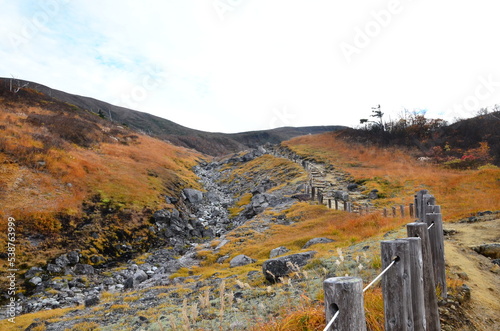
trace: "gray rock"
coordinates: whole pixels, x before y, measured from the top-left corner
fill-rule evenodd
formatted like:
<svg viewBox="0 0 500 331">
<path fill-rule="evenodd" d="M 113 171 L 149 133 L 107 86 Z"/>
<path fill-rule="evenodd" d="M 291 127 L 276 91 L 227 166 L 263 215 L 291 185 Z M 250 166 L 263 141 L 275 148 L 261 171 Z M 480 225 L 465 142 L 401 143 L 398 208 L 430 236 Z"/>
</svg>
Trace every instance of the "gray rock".
<svg viewBox="0 0 500 331">
<path fill-rule="evenodd" d="M 298 268 L 305 266 L 307 263 L 316 253 L 315 251 L 308 251 L 310 252 L 299 253 L 276 258 L 265 261 L 262 266 L 264 275 L 266 279 L 270 282 L 275 282 L 279 281 L 279 278 L 286 276 Z"/>
<path fill-rule="evenodd" d="M 63 254 L 55 259 L 55 264 L 60 267 L 63 268 L 69 265 L 70 262 L 66 254 Z"/>
<path fill-rule="evenodd" d="M 134 278 L 132 277 L 128 277 L 130 278 L 127 278 L 124 284 L 124 289 L 130 289 L 134 288 Z"/>
<path fill-rule="evenodd" d="M 34 277 L 29 280 L 29 283 L 35 286 L 40 285 L 38 284 L 42 283 L 42 278 L 37 276 Z"/>
<path fill-rule="evenodd" d="M 94 274 L 95 270 L 94 269 L 91 265 L 85 264 L 76 264 L 74 268 L 74 272 L 77 274 L 82 275 L 87 275 Z"/>
<path fill-rule="evenodd" d="M 25 279 L 30 279 L 36 276 L 39 276 L 43 271 L 43 269 L 38 267 L 31 267 L 24 275 Z"/>
<path fill-rule="evenodd" d="M 379 191 L 377 189 L 373 189 L 368 195 L 368 198 L 371 199 L 378 199 L 379 195 L 378 194 Z"/>
<path fill-rule="evenodd" d="M 230 262 L 230 266 L 231 268 L 234 267 L 242 266 L 256 262 L 257 261 L 245 255 L 241 254 L 233 258 Z"/>
<path fill-rule="evenodd" d="M 497 259 L 500 258 L 500 243 L 493 243 L 491 244 L 485 244 L 473 247 L 472 246 L 473 250 L 480 254 L 493 259 Z"/>
<path fill-rule="evenodd" d="M 205 192 L 206 199 L 209 201 L 207 202 L 213 203 L 220 202 L 221 198 L 220 197 L 217 193 L 211 191 L 206 193 Z"/>
<path fill-rule="evenodd" d="M 277 256 L 282 255 L 290 251 L 290 250 L 283 246 L 281 246 L 271 250 L 270 255 L 270 257 L 271 259 L 277 257 Z"/>
<path fill-rule="evenodd" d="M 142 270 L 137 270 L 133 277 L 135 282 L 137 283 L 141 283 L 146 280 L 148 279 L 148 277 L 146 273 Z"/>
<path fill-rule="evenodd" d="M 197 204 L 203 201 L 203 194 L 201 191 L 194 189 L 187 188 L 182 190 L 182 192 L 186 199 L 188 201 L 193 204 Z"/>
<path fill-rule="evenodd" d="M 80 258 L 80 255 L 78 251 L 72 251 L 68 253 L 67 254 L 67 258 L 68 260 L 70 265 L 74 265 L 78 263 Z"/>
<path fill-rule="evenodd" d="M 60 267 L 54 264 L 50 264 L 50 262 L 47 266 L 47 270 L 50 274 L 54 275 L 55 274 L 61 274 L 63 272 L 63 268 Z"/>
<path fill-rule="evenodd" d="M 347 185 L 347 189 L 350 191 L 353 191 L 357 189 L 358 188 L 358 184 L 354 183 L 349 184 Z"/>
<path fill-rule="evenodd" d="M 314 238 L 308 241 L 302 248 L 305 249 L 311 246 L 312 245 L 320 243 L 330 243 L 335 241 L 333 240 L 328 238 L 320 237 L 318 238 Z"/>
<path fill-rule="evenodd" d="M 334 198 L 340 200 L 344 201 L 348 201 L 349 197 L 349 196 L 348 192 L 342 191 L 334 191 Z"/>
<path fill-rule="evenodd" d="M 98 304 L 99 304 L 100 300 L 98 296 L 93 295 L 86 298 L 84 302 L 85 303 L 85 307 L 89 307 L 94 306 Z"/>
</svg>

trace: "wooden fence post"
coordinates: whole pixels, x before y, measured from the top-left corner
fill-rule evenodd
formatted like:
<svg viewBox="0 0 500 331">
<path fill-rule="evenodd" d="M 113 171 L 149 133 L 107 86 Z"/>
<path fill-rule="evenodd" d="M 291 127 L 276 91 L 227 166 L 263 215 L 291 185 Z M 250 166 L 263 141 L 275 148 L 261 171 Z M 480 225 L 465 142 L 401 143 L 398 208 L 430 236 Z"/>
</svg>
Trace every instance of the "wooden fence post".
<svg viewBox="0 0 500 331">
<path fill-rule="evenodd" d="M 409 205 L 409 214 L 411 218 L 413 218 L 415 214 L 414 211 L 414 205 L 415 204 L 411 203 Z"/>
<path fill-rule="evenodd" d="M 383 211 L 383 216 L 386 217 L 387 217 L 387 208 L 384 208 Z"/>
<path fill-rule="evenodd" d="M 331 199 L 328 199 L 328 208 L 331 209 L 332 209 L 332 204 Z"/>
<path fill-rule="evenodd" d="M 420 330 L 425 331 L 427 329 L 424 300 L 423 273 L 423 263 L 422 256 L 421 239 L 417 237 L 410 237 L 410 238 L 401 239 L 409 242 L 409 252 L 410 274 L 410 282 L 412 298 L 413 325 L 415 330 Z"/>
<path fill-rule="evenodd" d="M 405 209 L 404 205 L 400 205 L 400 213 L 402 218 L 406 217 L 405 216 Z"/>
<path fill-rule="evenodd" d="M 444 239 L 442 221 L 442 214 L 438 213 L 426 213 L 426 223 L 429 228 L 429 235 L 433 260 L 433 264 L 434 276 L 436 285 L 439 289 L 439 293 L 438 293 L 441 298 L 447 298 L 447 290 L 445 269 L 444 248 Z"/>
<path fill-rule="evenodd" d="M 423 270 L 424 301 L 426 322 L 428 331 L 440 331 L 440 321 L 435 286 L 432 257 L 429 239 L 429 233 L 426 223 L 415 222 L 407 224 L 407 231 L 408 237 L 418 237 L 421 239 L 423 266 Z"/>
<path fill-rule="evenodd" d="M 420 216 L 419 218 L 421 222 L 426 222 L 426 214 L 427 216 L 429 206 L 434 205 L 435 205 L 436 200 L 433 195 L 429 194 L 423 194 L 421 204 Z"/>
<path fill-rule="evenodd" d="M 419 219 L 420 219 L 421 215 L 422 204 L 423 196 L 424 194 L 428 194 L 428 190 L 421 190 L 415 194 L 415 207 L 416 212 L 415 217 Z"/>
<path fill-rule="evenodd" d="M 339 208 L 338 204 L 338 200 L 336 198 L 335 201 L 335 210 L 338 210 Z"/>
<path fill-rule="evenodd" d="M 311 188 L 311 200 L 315 201 L 314 200 L 316 195 L 316 189 L 313 185 Z"/>
<path fill-rule="evenodd" d="M 353 277 L 336 277 L 326 279 L 323 283 L 325 302 L 326 319 L 328 323 L 338 310 L 339 314 L 328 331 L 354 331 L 352 330 L 366 331 L 366 324 L 363 299 L 363 284 L 362 279 Z"/>
<path fill-rule="evenodd" d="M 396 207 L 392 206 L 391 209 L 392 207 L 392 217 L 396 217 Z"/>
<path fill-rule="evenodd" d="M 410 284 L 409 259 L 409 242 L 401 240 L 381 241 L 381 249 L 382 267 L 385 269 L 395 259 L 395 264 L 382 276 L 382 287 L 384 303 L 385 327 L 386 331 L 414 331 L 413 322 L 412 301 Z"/>
</svg>

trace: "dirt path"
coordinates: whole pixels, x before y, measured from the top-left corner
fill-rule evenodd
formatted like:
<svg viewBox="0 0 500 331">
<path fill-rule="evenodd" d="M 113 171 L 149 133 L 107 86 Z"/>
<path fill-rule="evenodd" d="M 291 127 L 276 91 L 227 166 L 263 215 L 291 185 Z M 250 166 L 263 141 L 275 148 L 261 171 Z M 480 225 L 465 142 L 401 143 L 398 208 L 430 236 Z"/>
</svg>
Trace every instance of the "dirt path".
<svg viewBox="0 0 500 331">
<path fill-rule="evenodd" d="M 445 229 L 458 231 L 445 241 L 445 257 L 451 271 L 455 272 L 465 279 L 464 281 L 471 289 L 470 313 L 468 316 L 476 326 L 478 330 L 487 331 L 500 330 L 500 267 L 493 264 L 490 259 L 475 252 L 469 247 L 483 244 L 500 242 L 500 219 L 473 223 L 445 223 Z"/>
</svg>

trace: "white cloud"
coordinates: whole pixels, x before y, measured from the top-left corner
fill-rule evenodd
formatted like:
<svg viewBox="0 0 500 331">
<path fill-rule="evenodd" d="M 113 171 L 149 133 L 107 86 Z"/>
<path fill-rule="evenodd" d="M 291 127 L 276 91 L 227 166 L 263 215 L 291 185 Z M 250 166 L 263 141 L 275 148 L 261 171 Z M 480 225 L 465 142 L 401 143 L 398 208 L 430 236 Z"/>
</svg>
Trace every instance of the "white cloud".
<svg viewBox="0 0 500 331">
<path fill-rule="evenodd" d="M 85 95 L 159 115 L 183 125 L 201 130 L 231 132 L 264 129 L 278 125 L 357 125 L 359 118 L 369 115 L 371 106 L 380 103 L 386 113 L 395 115 L 403 108 L 427 109 L 430 116 L 451 115 L 450 109 L 472 99 L 481 77 L 492 75 L 494 81 L 500 81 L 500 73 L 496 69 L 500 51 L 495 43 L 500 24 L 496 16 L 496 3 L 492 0 L 469 3 L 396 0 L 341 3 L 324 0 L 309 2 L 295 0 L 259 1 L 210 0 L 200 3 L 185 1 L 70 1 L 65 0 L 3 2 L 0 17 L 0 76 L 13 75 L 73 93 Z M 343 42 L 355 45 L 360 32 L 367 34 L 365 42 L 347 62 L 340 46 Z M 476 103 L 481 107 L 500 103 L 500 88 L 492 91 Z M 213 3 L 226 3 L 229 7 L 222 13 L 214 8 Z"/>
</svg>

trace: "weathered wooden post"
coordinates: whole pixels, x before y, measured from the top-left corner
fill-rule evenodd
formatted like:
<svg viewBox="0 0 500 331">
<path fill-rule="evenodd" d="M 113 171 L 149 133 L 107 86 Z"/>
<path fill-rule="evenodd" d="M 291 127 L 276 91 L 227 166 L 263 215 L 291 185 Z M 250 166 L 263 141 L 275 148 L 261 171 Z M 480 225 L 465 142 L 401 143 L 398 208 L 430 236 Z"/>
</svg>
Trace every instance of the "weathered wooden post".
<svg viewBox="0 0 500 331">
<path fill-rule="evenodd" d="M 415 214 L 414 211 L 414 205 L 413 203 L 409 203 L 409 214 L 411 218 L 413 218 Z"/>
<path fill-rule="evenodd" d="M 419 218 L 421 222 L 426 222 L 426 215 L 428 212 L 428 208 L 431 206 L 435 205 L 436 200 L 433 195 L 429 194 L 423 194 L 422 197 L 420 214 Z"/>
<path fill-rule="evenodd" d="M 331 200 L 333 200 L 329 198 L 328 201 L 328 208 L 331 209 L 332 209 L 332 204 Z"/>
<path fill-rule="evenodd" d="M 431 249 L 429 239 L 429 233 L 426 223 L 415 222 L 407 224 L 407 231 L 408 237 L 419 237 L 421 240 L 422 251 L 423 269 L 422 267 L 423 275 L 424 303 L 427 328 L 428 331 L 441 331 L 439 315 L 434 277 L 432 257 Z"/>
<path fill-rule="evenodd" d="M 311 200 L 314 201 L 316 194 L 316 189 L 313 185 L 311 188 Z"/>
<path fill-rule="evenodd" d="M 402 240 L 381 241 L 381 250 L 382 266 L 385 270 L 395 259 L 394 265 L 382 276 L 382 287 L 384 303 L 385 327 L 385 331 L 414 331 L 413 323 L 412 300 L 411 293 L 409 263 L 409 242 Z"/>
<path fill-rule="evenodd" d="M 390 207 L 392 208 L 392 217 L 396 217 L 396 207 L 394 206 Z"/>
<path fill-rule="evenodd" d="M 324 198 L 322 193 L 321 190 L 318 189 L 318 195 L 317 193 L 318 197 L 318 201 L 320 204 L 324 204 L 323 203 Z"/>
<path fill-rule="evenodd" d="M 343 201 L 344 209 L 344 211 L 348 211 L 348 202 L 347 201 Z"/>
<path fill-rule="evenodd" d="M 367 215 L 369 212 L 369 204 L 368 203 L 366 204 L 365 205 Z"/>
<path fill-rule="evenodd" d="M 339 210 L 338 199 L 335 198 L 335 210 Z"/>
<path fill-rule="evenodd" d="M 422 204 L 423 196 L 424 194 L 428 194 L 428 190 L 419 190 L 415 195 L 415 203 L 416 213 L 415 217 L 419 218 L 419 220 L 421 216 Z"/>
<path fill-rule="evenodd" d="M 405 209 L 404 205 L 400 205 L 400 213 L 402 218 L 406 217 L 405 216 Z"/>
<path fill-rule="evenodd" d="M 439 289 L 439 293 L 438 293 L 441 298 L 447 298 L 447 291 L 445 267 L 444 250 L 444 239 L 442 221 L 442 213 L 426 213 L 426 223 L 428 227 L 431 249 L 433 260 L 433 264 L 434 276 L 436 285 Z"/>
<path fill-rule="evenodd" d="M 359 331 L 366 331 L 366 324 L 363 299 L 363 286 L 362 279 L 353 277 L 336 277 L 326 279 L 323 283 L 325 302 L 325 308 L 327 325 L 338 310 L 338 316 L 332 324 L 327 330 L 330 331 Z"/>
<path fill-rule="evenodd" d="M 400 239 L 409 242 L 409 248 L 410 278 L 411 282 L 410 282 L 412 298 L 411 303 L 412 303 L 413 321 L 414 329 L 423 331 L 427 330 L 426 316 L 425 312 L 423 278 L 423 263 L 422 256 L 421 239 L 417 237 L 409 237 L 411 238 Z"/>
<path fill-rule="evenodd" d="M 387 217 L 387 208 L 383 208 L 383 216 L 386 217 Z"/>
</svg>

